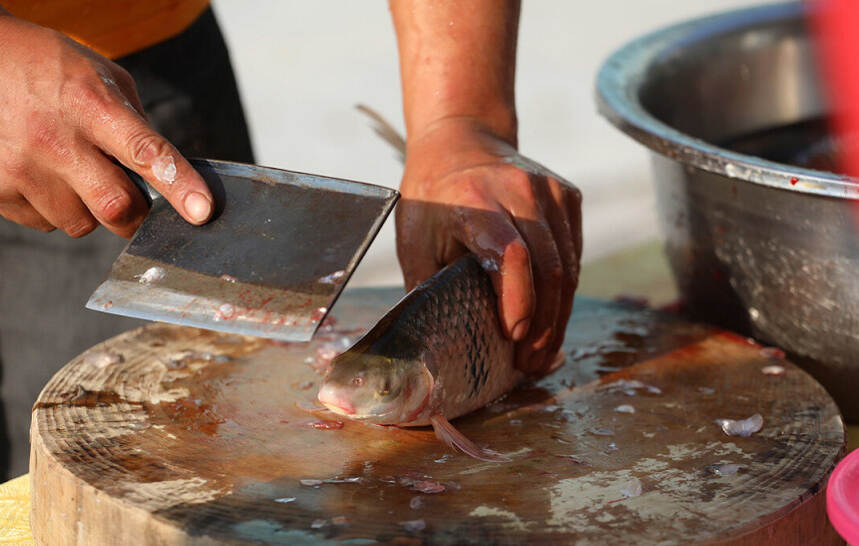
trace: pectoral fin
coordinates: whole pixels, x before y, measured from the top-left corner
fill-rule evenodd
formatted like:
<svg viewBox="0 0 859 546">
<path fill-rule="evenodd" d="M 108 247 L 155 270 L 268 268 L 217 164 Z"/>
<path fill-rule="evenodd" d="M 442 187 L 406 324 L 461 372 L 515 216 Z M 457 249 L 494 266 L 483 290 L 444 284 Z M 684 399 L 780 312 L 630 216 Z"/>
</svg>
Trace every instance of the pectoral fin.
<svg viewBox="0 0 859 546">
<path fill-rule="evenodd" d="M 477 459 L 490 462 L 510 462 L 510 458 L 489 449 L 479 447 L 461 433 L 442 415 L 432 415 L 430 420 L 437 438 L 445 444 L 453 448 L 458 449 L 470 456 Z"/>
</svg>

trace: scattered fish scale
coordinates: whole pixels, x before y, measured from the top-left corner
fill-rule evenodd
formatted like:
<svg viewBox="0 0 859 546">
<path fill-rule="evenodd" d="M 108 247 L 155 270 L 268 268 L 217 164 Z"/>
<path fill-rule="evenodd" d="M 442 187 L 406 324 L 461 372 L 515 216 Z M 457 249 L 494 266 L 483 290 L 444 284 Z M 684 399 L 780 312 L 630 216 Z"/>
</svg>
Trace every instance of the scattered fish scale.
<svg viewBox="0 0 859 546">
<path fill-rule="evenodd" d="M 726 435 L 733 436 L 748 437 L 761 430 L 763 423 L 763 419 L 761 415 L 756 413 L 748 418 L 739 420 L 723 418 L 714 420 Z"/>
<path fill-rule="evenodd" d="M 418 532 L 423 531 L 426 527 L 426 522 L 422 519 L 417 520 L 403 521 L 398 523 L 407 531 L 412 532 Z"/>
<path fill-rule="evenodd" d="M 638 478 L 634 478 L 626 483 L 621 487 L 620 492 L 624 497 L 629 498 L 636 497 L 641 495 L 643 490 L 642 482 Z"/>
<path fill-rule="evenodd" d="M 103 369 L 111 365 L 125 362 L 124 361 L 124 356 L 120 354 L 108 351 L 104 352 L 92 352 L 85 355 L 84 362 L 99 369 Z"/>
<path fill-rule="evenodd" d="M 725 464 L 717 464 L 711 465 L 707 467 L 709 471 L 718 476 L 726 477 L 735 475 L 742 467 L 741 465 L 733 463 L 727 463 Z"/>
</svg>

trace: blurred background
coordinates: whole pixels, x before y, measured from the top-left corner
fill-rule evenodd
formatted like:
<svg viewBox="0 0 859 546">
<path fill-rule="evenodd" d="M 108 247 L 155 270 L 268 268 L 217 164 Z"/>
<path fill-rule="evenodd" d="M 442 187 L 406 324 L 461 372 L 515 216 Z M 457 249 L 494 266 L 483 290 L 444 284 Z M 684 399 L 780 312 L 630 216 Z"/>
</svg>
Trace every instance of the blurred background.
<svg viewBox="0 0 859 546">
<path fill-rule="evenodd" d="M 403 130 L 396 45 L 386 1 L 214 0 L 213 4 L 229 45 L 259 164 L 398 187 L 402 168 L 391 148 L 374 134 L 367 119 L 353 107 L 360 102 L 377 110 L 398 128 Z M 579 186 L 584 196 L 584 259 L 587 263 L 658 237 L 648 162 L 645 151 L 597 115 L 593 92 L 596 72 L 601 62 L 616 48 L 636 36 L 691 17 L 752 4 L 747 0 L 601 0 L 597 2 L 574 0 L 524 0 L 520 26 L 516 90 L 520 127 L 519 139 L 521 151 Z M 401 284 L 402 280 L 396 259 L 393 222 L 391 217 L 359 267 L 349 286 Z"/>
</svg>

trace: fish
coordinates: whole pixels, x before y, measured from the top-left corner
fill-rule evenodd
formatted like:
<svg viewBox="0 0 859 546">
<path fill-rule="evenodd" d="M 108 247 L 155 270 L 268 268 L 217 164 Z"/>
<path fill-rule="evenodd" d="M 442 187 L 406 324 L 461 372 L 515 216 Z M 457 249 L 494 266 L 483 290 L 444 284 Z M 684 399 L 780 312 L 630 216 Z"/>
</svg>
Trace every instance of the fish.
<svg viewBox="0 0 859 546">
<path fill-rule="evenodd" d="M 509 459 L 491 450 L 477 445 L 456 429 L 449 421 L 479 409 L 508 393 L 524 378 L 524 374 L 515 368 L 514 343 L 503 333 L 498 313 L 496 295 L 489 277 L 473 254 L 467 254 L 441 270 L 411 291 L 350 348 L 334 358 L 318 392 L 318 401 L 333 412 L 350 419 L 373 424 L 405 427 L 432 426 L 437 437 L 444 443 L 477 459 L 500 462 Z"/>
</svg>

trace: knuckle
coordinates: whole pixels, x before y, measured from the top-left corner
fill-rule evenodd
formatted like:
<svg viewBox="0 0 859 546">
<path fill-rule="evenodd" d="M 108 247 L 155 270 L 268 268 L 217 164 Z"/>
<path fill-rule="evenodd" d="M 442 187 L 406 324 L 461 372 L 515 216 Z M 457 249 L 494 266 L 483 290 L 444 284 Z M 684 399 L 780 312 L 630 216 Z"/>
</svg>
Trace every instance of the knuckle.
<svg viewBox="0 0 859 546">
<path fill-rule="evenodd" d="M 119 65 L 113 64 L 111 68 L 117 82 L 121 85 L 132 89 L 136 88 L 134 80 L 130 73 Z"/>
<path fill-rule="evenodd" d="M 63 231 L 69 236 L 73 238 L 80 238 L 92 232 L 98 225 L 93 218 L 83 215 L 81 215 L 66 222 L 63 226 Z"/>
<path fill-rule="evenodd" d="M 146 166 L 156 157 L 169 155 L 169 150 L 166 141 L 158 135 L 150 131 L 139 130 L 131 134 L 127 140 L 127 147 L 132 160 L 136 165 Z"/>
<path fill-rule="evenodd" d="M 570 200 L 573 204 L 577 206 L 581 206 L 583 198 L 581 191 L 577 187 L 569 186 L 566 192 Z"/>
<path fill-rule="evenodd" d="M 29 180 L 30 165 L 29 162 L 19 157 L 13 157 L 11 158 L 7 158 L 4 164 L 3 169 L 6 178 L 11 181 L 12 186 L 20 187 L 24 183 Z"/>
<path fill-rule="evenodd" d="M 112 103 L 112 97 L 100 81 L 98 75 L 94 72 L 86 72 L 85 75 L 78 75 L 70 85 L 69 91 L 72 95 L 74 101 L 82 107 L 89 113 L 106 111 Z"/>
<path fill-rule="evenodd" d="M 60 156 L 64 156 L 68 155 L 67 147 L 62 142 L 58 125 L 55 120 L 47 119 L 43 114 L 31 114 L 27 120 L 26 124 L 25 143 L 28 148 L 49 153 Z"/>
<path fill-rule="evenodd" d="M 103 196 L 97 201 L 96 208 L 97 215 L 110 224 L 122 224 L 127 220 L 132 210 L 133 205 L 133 201 L 130 195 L 123 191 L 116 191 Z"/>
<path fill-rule="evenodd" d="M 564 270 L 559 263 L 555 262 L 549 266 L 546 272 L 546 281 L 550 286 L 555 287 L 560 286 L 564 278 Z"/>
<path fill-rule="evenodd" d="M 522 198 L 533 200 L 535 196 L 535 188 L 531 176 L 527 173 L 520 171 L 513 175 L 511 183 L 516 189 Z"/>
</svg>

